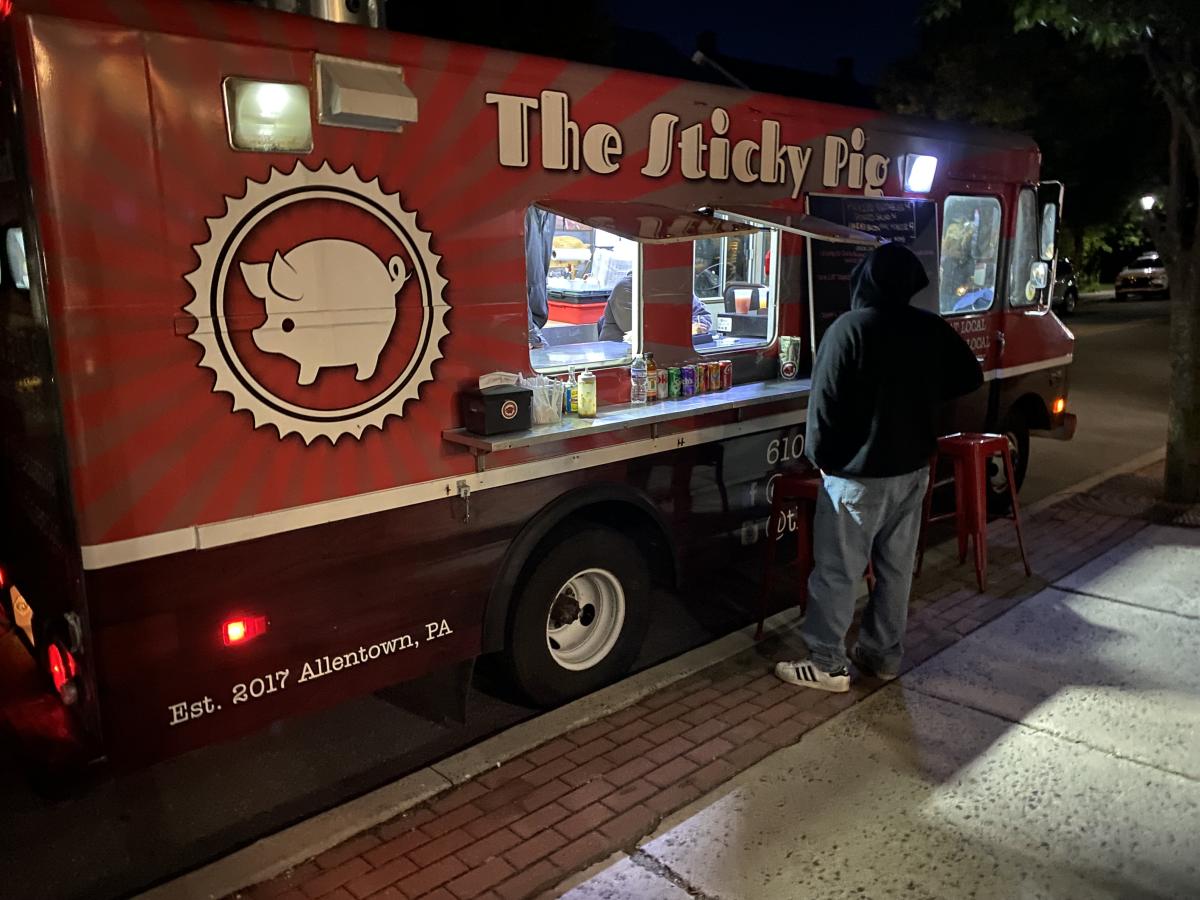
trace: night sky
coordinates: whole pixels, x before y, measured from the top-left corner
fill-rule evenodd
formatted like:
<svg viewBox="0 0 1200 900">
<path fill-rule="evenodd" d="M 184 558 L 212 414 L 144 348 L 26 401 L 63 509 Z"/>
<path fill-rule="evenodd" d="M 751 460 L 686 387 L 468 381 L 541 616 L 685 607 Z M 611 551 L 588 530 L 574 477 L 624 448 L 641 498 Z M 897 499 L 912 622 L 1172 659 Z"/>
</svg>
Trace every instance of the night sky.
<svg viewBox="0 0 1200 900">
<path fill-rule="evenodd" d="M 683 4 L 652 3 L 645 0 L 610 0 L 605 9 L 622 26 L 660 33 L 689 56 L 695 48 L 695 36 L 703 30 L 717 33 L 720 53 L 830 75 L 839 56 L 853 57 L 858 81 L 874 85 L 888 64 L 916 50 L 917 21 L 923 0 L 850 0 L 815 2 L 797 0 L 768 3 L 696 0 Z"/>
</svg>

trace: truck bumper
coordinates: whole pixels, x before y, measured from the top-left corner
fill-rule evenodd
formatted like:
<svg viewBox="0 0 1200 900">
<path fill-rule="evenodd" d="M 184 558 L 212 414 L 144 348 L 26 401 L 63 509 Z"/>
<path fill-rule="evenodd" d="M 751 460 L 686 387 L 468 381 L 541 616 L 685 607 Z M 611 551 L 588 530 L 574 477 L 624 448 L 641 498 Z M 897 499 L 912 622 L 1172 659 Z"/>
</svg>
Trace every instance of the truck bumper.
<svg viewBox="0 0 1200 900">
<path fill-rule="evenodd" d="M 1049 429 L 1039 429 L 1032 432 L 1035 436 L 1065 441 L 1070 440 L 1074 437 L 1077 425 L 1077 416 L 1071 413 L 1063 413 L 1059 418 L 1059 424 Z"/>
</svg>

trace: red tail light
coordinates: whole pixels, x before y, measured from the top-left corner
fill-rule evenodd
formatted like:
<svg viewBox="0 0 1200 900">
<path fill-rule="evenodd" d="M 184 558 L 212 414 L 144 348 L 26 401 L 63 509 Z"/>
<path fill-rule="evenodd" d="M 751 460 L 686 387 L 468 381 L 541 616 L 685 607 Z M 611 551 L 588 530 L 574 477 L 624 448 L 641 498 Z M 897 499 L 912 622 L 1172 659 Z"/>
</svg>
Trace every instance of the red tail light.
<svg viewBox="0 0 1200 900">
<path fill-rule="evenodd" d="M 225 645 L 230 646 L 244 644 L 266 632 L 269 624 L 266 616 L 239 616 L 225 621 L 222 626 L 222 638 Z"/>
<path fill-rule="evenodd" d="M 54 687 L 66 704 L 74 703 L 77 696 L 77 689 L 74 683 L 78 670 L 75 658 L 69 651 L 62 649 L 58 643 L 51 643 L 47 650 L 47 661 Z"/>
</svg>

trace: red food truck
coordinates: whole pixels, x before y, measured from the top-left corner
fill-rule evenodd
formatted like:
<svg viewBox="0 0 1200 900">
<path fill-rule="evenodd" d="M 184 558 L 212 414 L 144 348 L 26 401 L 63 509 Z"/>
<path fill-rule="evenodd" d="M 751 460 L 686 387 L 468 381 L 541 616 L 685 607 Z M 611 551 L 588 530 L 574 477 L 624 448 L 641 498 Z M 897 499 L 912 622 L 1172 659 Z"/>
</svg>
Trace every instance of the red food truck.
<svg viewBox="0 0 1200 900">
<path fill-rule="evenodd" d="M 932 285 L 916 301 L 945 316 L 974 348 L 986 371 L 986 386 L 948 412 L 947 428 L 1006 432 L 1025 471 L 1031 433 L 1069 438 L 1075 420 L 1065 410 L 1073 337 L 1049 309 L 1060 186 L 1040 182 L 1038 147 L 1020 136 L 462 45 L 230 2 L 22 0 L 2 3 L 0 218 L 5 250 L 0 273 L 1 574 L 9 640 L 44 670 L 55 699 L 7 711 L 20 728 L 76 733 L 91 755 L 142 762 L 250 731 L 277 719 L 406 681 L 427 699 L 466 683 L 474 659 L 490 653 L 531 701 L 553 705 L 615 679 L 631 666 L 651 618 L 655 583 L 682 591 L 729 566 L 761 560 L 772 478 L 802 461 L 808 371 L 823 328 L 849 304 L 848 271 L 879 240 L 905 241 L 925 263 Z M 460 397 L 491 372 L 563 374 L 590 367 L 598 382 L 600 414 L 486 436 L 462 428 Z M 663 368 L 732 361 L 732 389 L 630 405 L 630 360 L 649 351 Z M 631 282 L 625 322 L 606 334 L 607 299 L 622 278 Z M 312 4 L 337 20 L 373 4 Z M 780 377 L 780 338 L 801 349 Z"/>
</svg>

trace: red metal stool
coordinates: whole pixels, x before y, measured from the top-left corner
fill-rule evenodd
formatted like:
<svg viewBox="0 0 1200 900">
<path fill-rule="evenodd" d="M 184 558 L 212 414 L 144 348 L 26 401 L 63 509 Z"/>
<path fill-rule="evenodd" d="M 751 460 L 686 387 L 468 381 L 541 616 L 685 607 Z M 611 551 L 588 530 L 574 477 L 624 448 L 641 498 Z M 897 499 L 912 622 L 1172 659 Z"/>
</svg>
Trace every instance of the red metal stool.
<svg viewBox="0 0 1200 900">
<path fill-rule="evenodd" d="M 803 613 L 808 597 L 808 577 L 813 567 L 812 522 L 821 485 L 821 476 L 815 472 L 803 473 L 784 473 L 774 480 L 770 518 L 767 525 L 765 570 L 760 600 L 759 617 L 755 639 L 761 638 L 773 581 L 774 560 L 778 538 L 777 524 L 781 521 L 785 508 L 795 505 L 799 508 L 796 523 L 797 547 L 797 563 L 801 568 L 799 607 Z M 875 579 L 872 565 L 869 560 L 865 576 L 870 590 L 874 590 Z"/>
<path fill-rule="evenodd" d="M 1026 576 L 1032 575 L 1024 548 L 1011 452 L 1007 438 L 1001 435 L 987 434 L 956 433 L 938 438 L 938 450 L 931 465 L 930 488 L 927 493 L 918 552 L 917 571 L 919 575 L 925 547 L 927 524 L 952 518 L 956 519 L 960 564 L 966 559 L 968 537 L 973 540 L 977 582 L 982 593 L 986 588 L 987 576 L 988 460 L 995 455 L 1002 456 L 1011 502 L 1012 515 Z M 952 513 L 930 516 L 932 490 L 938 462 L 942 458 L 951 459 L 954 469 L 955 509 Z"/>
</svg>

